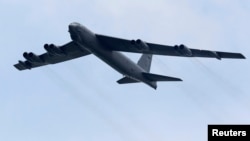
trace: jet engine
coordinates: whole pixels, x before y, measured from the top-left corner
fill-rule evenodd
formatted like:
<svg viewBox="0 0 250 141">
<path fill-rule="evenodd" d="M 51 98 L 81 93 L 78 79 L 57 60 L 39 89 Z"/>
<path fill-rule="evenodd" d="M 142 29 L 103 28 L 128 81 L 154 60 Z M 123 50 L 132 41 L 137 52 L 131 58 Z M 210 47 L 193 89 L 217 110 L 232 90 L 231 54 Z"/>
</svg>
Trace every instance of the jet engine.
<svg viewBox="0 0 250 141">
<path fill-rule="evenodd" d="M 134 45 L 136 44 L 136 41 L 135 40 L 131 40 L 131 44 Z"/>
<path fill-rule="evenodd" d="M 42 63 L 43 61 L 40 57 L 35 54 L 31 52 L 30 53 L 24 52 L 23 55 L 23 57 L 29 61 L 29 62 L 36 63 Z"/>
<path fill-rule="evenodd" d="M 49 44 L 45 44 L 44 47 L 45 50 L 51 55 L 56 55 L 60 56 L 61 55 L 65 55 L 65 53 L 58 47 L 53 44 L 47 45 Z"/>
<path fill-rule="evenodd" d="M 175 45 L 174 47 L 176 51 L 182 55 L 190 57 L 192 56 L 192 52 L 189 48 L 182 44 L 181 45 L 177 46 L 179 45 Z"/>
<path fill-rule="evenodd" d="M 137 41 L 133 40 L 132 39 L 131 44 L 136 46 L 137 49 L 142 51 L 146 51 L 149 50 L 149 46 L 146 44 L 148 43 L 146 43 L 140 39 L 135 40 Z"/>
</svg>

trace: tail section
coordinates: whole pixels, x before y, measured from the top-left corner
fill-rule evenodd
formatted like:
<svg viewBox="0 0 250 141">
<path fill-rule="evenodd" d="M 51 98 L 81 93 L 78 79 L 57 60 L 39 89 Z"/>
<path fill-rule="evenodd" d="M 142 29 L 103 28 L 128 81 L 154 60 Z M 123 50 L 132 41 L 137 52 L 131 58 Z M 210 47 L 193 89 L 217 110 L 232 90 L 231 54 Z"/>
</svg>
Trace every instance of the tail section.
<svg viewBox="0 0 250 141">
<path fill-rule="evenodd" d="M 157 81 L 183 81 L 179 78 L 178 78 L 166 76 L 155 74 L 150 73 L 149 74 L 152 60 L 152 54 L 143 54 L 137 63 L 137 65 L 141 67 L 144 71 L 140 73 L 142 74 L 140 75 L 138 75 L 138 80 L 132 79 L 134 78 L 126 77 L 126 76 L 117 81 L 117 83 L 121 84 L 125 84 L 132 83 L 142 82 L 146 84 L 155 89 L 157 88 Z"/>
<path fill-rule="evenodd" d="M 143 54 L 139 60 L 137 64 L 147 72 L 151 71 L 150 70 L 152 59 L 152 54 Z"/>
<path fill-rule="evenodd" d="M 149 73 L 142 73 L 142 75 L 146 78 L 151 81 L 183 81 L 179 78 L 172 77 L 160 75 Z"/>
</svg>

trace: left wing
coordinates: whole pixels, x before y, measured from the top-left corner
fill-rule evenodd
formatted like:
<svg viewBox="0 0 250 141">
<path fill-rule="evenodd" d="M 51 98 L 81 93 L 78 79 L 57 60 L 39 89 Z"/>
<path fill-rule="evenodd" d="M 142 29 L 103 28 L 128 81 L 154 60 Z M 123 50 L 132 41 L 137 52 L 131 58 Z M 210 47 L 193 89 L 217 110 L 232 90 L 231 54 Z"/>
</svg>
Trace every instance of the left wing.
<svg viewBox="0 0 250 141">
<path fill-rule="evenodd" d="M 96 36 L 100 42 L 104 45 L 109 49 L 113 51 L 120 51 L 138 53 L 152 54 L 161 55 L 173 56 L 188 57 L 198 57 L 217 58 L 217 59 L 226 58 L 245 59 L 245 57 L 240 53 L 235 53 L 225 52 L 215 51 L 205 50 L 193 49 L 189 48 L 184 45 L 179 45 L 172 46 L 155 44 L 153 43 L 147 43 L 139 39 L 135 41 L 136 40 L 129 40 L 112 37 L 101 35 L 96 34 Z"/>
<path fill-rule="evenodd" d="M 54 64 L 62 62 L 73 59 L 91 54 L 90 52 L 81 48 L 75 43 L 72 41 L 60 47 L 58 47 L 52 44 L 51 45 L 45 44 L 44 47 L 47 52 L 43 54 L 39 55 L 39 56 L 31 52 L 29 53 L 25 52 L 23 55 L 26 60 L 27 61 L 20 61 L 16 64 L 14 65 L 18 70 L 22 70 L 29 69 L 46 65 L 50 64 Z"/>
</svg>

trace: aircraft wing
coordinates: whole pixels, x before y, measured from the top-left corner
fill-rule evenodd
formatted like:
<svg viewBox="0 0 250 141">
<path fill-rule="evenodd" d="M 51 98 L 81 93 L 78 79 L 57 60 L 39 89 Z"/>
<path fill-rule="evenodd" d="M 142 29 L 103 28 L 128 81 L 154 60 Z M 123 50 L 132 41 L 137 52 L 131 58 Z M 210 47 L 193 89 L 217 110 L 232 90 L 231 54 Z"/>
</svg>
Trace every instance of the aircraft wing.
<svg viewBox="0 0 250 141">
<path fill-rule="evenodd" d="M 137 40 L 129 40 L 112 37 L 96 34 L 96 36 L 101 43 L 105 45 L 108 49 L 115 51 L 120 51 L 136 53 L 154 54 L 159 55 L 175 56 L 186 57 L 198 57 L 217 58 L 217 59 L 226 58 L 245 59 L 245 57 L 240 53 L 223 52 L 217 51 L 204 50 L 194 49 L 189 48 L 184 45 L 177 45 L 173 46 L 163 45 L 151 43 L 147 43 L 139 39 Z"/>
<path fill-rule="evenodd" d="M 45 44 L 44 47 L 47 52 L 43 54 L 39 55 L 37 55 L 31 52 L 32 53 L 27 53 L 26 51 L 23 55 L 26 60 L 27 61 L 20 61 L 16 64 L 14 66 L 19 70 L 31 69 L 33 68 L 42 66 L 50 64 L 54 64 L 66 61 L 73 59 L 91 54 L 90 52 L 81 48 L 75 43 L 72 41 L 60 47 L 52 44 L 51 45 Z"/>
</svg>

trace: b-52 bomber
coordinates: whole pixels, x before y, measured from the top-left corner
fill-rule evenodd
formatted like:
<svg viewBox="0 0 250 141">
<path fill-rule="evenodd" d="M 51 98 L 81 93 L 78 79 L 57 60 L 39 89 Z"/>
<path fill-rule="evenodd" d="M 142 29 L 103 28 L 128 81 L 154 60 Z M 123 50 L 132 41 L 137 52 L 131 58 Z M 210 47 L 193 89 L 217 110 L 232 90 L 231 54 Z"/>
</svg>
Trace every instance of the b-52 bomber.
<svg viewBox="0 0 250 141">
<path fill-rule="evenodd" d="M 152 54 L 159 55 L 173 56 L 186 57 L 200 57 L 215 58 L 221 60 L 222 58 L 245 59 L 243 55 L 239 53 L 235 53 L 215 51 L 194 49 L 189 48 L 183 44 L 179 45 L 172 46 L 149 43 L 144 41 L 140 39 L 134 40 L 129 40 L 113 37 L 97 34 L 94 33 L 79 23 L 74 22 L 68 25 L 69 31 L 72 41 L 61 46 L 57 46 L 53 44 L 45 44 L 44 47 L 46 53 L 40 55 L 30 52 L 31 53 L 24 52 L 23 57 L 27 60 L 21 61 L 14 65 L 18 70 L 23 70 L 30 69 L 51 64 L 54 64 L 85 56 L 90 54 L 94 55 L 106 63 L 114 69 L 123 75 L 124 77 L 117 81 L 120 84 L 143 82 L 144 83 L 155 89 L 157 88 L 157 81 L 183 81 L 179 78 L 166 76 L 155 74 L 150 73 L 150 69 L 152 60 Z M 142 55 L 136 64 L 120 52 L 124 52 L 141 53 Z"/>
</svg>

